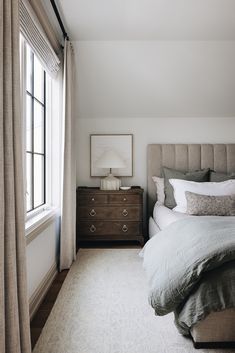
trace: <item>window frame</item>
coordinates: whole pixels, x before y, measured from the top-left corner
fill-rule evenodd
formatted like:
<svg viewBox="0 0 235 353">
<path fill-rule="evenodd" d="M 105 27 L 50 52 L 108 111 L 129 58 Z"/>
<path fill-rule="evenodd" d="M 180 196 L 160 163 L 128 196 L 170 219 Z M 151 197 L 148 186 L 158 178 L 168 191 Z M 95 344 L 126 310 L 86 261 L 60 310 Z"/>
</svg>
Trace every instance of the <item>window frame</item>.
<svg viewBox="0 0 235 353">
<path fill-rule="evenodd" d="M 30 51 L 30 62 L 32 70 L 32 76 L 30 77 L 31 92 L 27 89 L 26 84 L 24 86 L 25 104 L 28 97 L 30 98 L 31 102 L 31 128 L 30 135 L 32 147 L 30 151 L 25 148 L 25 158 L 29 155 L 31 155 L 31 171 L 30 169 L 31 177 L 31 190 L 32 194 L 31 203 L 31 208 L 28 210 L 26 209 L 27 216 L 38 214 L 37 210 L 39 211 L 44 208 L 47 202 L 47 195 L 46 191 L 47 187 L 47 165 L 46 161 L 47 155 L 47 100 L 47 86 L 46 88 L 47 77 L 45 69 L 43 67 L 43 102 L 35 96 L 34 87 L 35 73 L 34 69 L 35 63 L 35 54 L 29 44 L 24 40 L 25 74 L 24 72 L 23 78 L 26 82 L 27 68 L 27 64 L 26 46 L 28 45 Z M 39 205 L 35 206 L 35 193 L 34 188 L 35 184 L 34 175 L 35 177 L 34 168 L 34 159 L 35 155 L 42 156 L 43 160 L 43 169 L 42 173 L 43 187 L 43 202 Z M 35 130 L 34 132 L 35 122 L 35 109 L 34 111 L 35 101 L 39 104 L 43 111 L 43 152 L 35 152 L 34 147 L 34 138 Z M 25 118 L 27 112 L 25 106 Z"/>
<path fill-rule="evenodd" d="M 60 213 L 61 201 L 61 196 L 60 192 L 61 188 L 61 164 L 62 138 L 61 134 L 62 120 L 62 111 L 61 107 L 62 93 L 62 71 L 55 80 L 46 70 L 46 82 L 45 101 L 45 110 L 46 114 L 45 125 L 46 137 L 44 141 L 46 145 L 45 162 L 45 170 L 46 182 L 44 190 L 46 194 L 46 203 L 32 211 L 28 212 L 26 210 L 26 189 L 26 130 L 26 87 L 27 77 L 26 72 L 27 44 L 30 46 L 21 32 L 20 35 L 20 81 L 21 88 L 20 93 L 22 121 L 22 133 L 23 139 L 22 148 L 24 179 L 24 196 L 25 224 L 25 235 L 27 240 L 27 244 L 35 238 L 47 224 L 48 222 L 57 218 Z"/>
</svg>

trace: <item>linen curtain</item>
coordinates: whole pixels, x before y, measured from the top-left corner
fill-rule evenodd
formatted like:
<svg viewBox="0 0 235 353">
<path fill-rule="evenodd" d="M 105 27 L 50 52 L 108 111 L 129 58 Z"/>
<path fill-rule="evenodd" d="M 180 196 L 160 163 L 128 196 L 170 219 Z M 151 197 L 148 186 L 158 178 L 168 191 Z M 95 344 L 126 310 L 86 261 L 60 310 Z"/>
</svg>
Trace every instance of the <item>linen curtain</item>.
<svg viewBox="0 0 235 353">
<path fill-rule="evenodd" d="M 76 167 L 75 144 L 75 127 L 74 104 L 74 78 L 75 74 L 74 69 L 74 55 L 72 46 L 69 40 L 65 40 L 64 53 L 64 67 L 63 90 L 63 122 L 64 126 L 63 128 L 64 138 L 63 145 L 64 143 L 63 154 L 63 177 L 62 204 L 61 227 L 60 252 L 60 270 L 68 269 L 76 258 Z"/>
<path fill-rule="evenodd" d="M 28 295 L 27 290 L 25 241 L 24 204 L 23 164 L 22 143 L 22 122 L 20 102 L 20 73 L 19 50 L 19 7 L 18 0 L 0 0 L 0 34 L 1 38 L 0 45 L 0 353 L 27 353 L 31 352 L 30 341 Z"/>
</svg>

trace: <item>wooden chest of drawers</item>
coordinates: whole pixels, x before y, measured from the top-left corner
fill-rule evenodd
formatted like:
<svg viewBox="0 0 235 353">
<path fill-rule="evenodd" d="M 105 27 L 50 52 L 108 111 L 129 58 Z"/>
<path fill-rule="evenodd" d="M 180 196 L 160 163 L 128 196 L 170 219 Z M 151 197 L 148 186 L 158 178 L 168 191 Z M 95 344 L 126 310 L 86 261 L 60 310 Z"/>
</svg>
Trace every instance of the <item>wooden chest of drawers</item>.
<svg viewBox="0 0 235 353">
<path fill-rule="evenodd" d="M 78 243 L 91 241 L 132 240 L 138 241 L 142 244 L 144 243 L 143 228 L 143 189 L 139 188 L 126 191 L 106 191 L 95 188 L 82 188 L 77 187 L 77 239 Z"/>
</svg>

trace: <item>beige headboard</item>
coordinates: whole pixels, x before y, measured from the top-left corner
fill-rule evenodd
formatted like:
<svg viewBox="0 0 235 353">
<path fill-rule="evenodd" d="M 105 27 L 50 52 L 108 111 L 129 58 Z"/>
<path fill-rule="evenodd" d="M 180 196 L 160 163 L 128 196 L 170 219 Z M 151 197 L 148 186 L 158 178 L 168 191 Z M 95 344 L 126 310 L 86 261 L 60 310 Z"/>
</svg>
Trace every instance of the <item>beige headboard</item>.
<svg viewBox="0 0 235 353">
<path fill-rule="evenodd" d="M 152 214 L 153 207 L 156 200 L 156 191 L 155 186 L 152 180 L 152 176 L 161 176 L 161 170 L 162 166 L 173 168 L 186 171 L 195 170 L 205 168 L 210 168 L 218 172 L 223 172 L 227 173 L 235 171 L 235 144 L 150 144 L 147 148 L 147 192 L 148 216 Z"/>
</svg>

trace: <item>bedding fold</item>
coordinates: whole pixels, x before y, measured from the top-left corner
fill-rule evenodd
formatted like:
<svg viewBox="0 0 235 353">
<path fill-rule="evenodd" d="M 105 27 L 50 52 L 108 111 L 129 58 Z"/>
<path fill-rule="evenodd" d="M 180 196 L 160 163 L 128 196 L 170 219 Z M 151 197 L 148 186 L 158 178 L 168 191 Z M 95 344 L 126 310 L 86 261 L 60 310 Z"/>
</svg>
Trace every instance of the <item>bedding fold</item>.
<svg viewBox="0 0 235 353">
<path fill-rule="evenodd" d="M 176 320 L 176 324 L 182 328 L 181 332 L 185 334 L 192 325 L 210 313 L 206 311 L 215 311 L 235 305 L 235 290 L 234 277 L 235 272 L 234 268 L 235 260 L 235 217 L 228 218 L 214 217 L 205 219 L 201 217 L 199 218 L 189 218 L 180 220 L 173 223 L 150 240 L 145 247 L 144 260 L 143 264 L 149 281 L 149 301 L 154 310 L 157 315 L 165 315 L 175 310 Z M 228 283 L 222 280 L 221 273 L 221 269 L 231 268 L 229 272 L 226 272 L 230 279 Z M 207 296 L 210 282 L 210 288 L 216 288 L 214 296 Z M 194 305 L 188 301 L 193 293 L 195 296 Z M 233 291 L 228 295 L 224 295 L 225 288 L 226 292 Z M 234 298 L 234 302 L 230 303 L 232 295 Z M 195 310 L 195 315 L 192 314 L 191 310 Z M 205 309 L 207 304 L 208 310 Z M 185 323 L 185 326 L 181 322 Z"/>
</svg>

